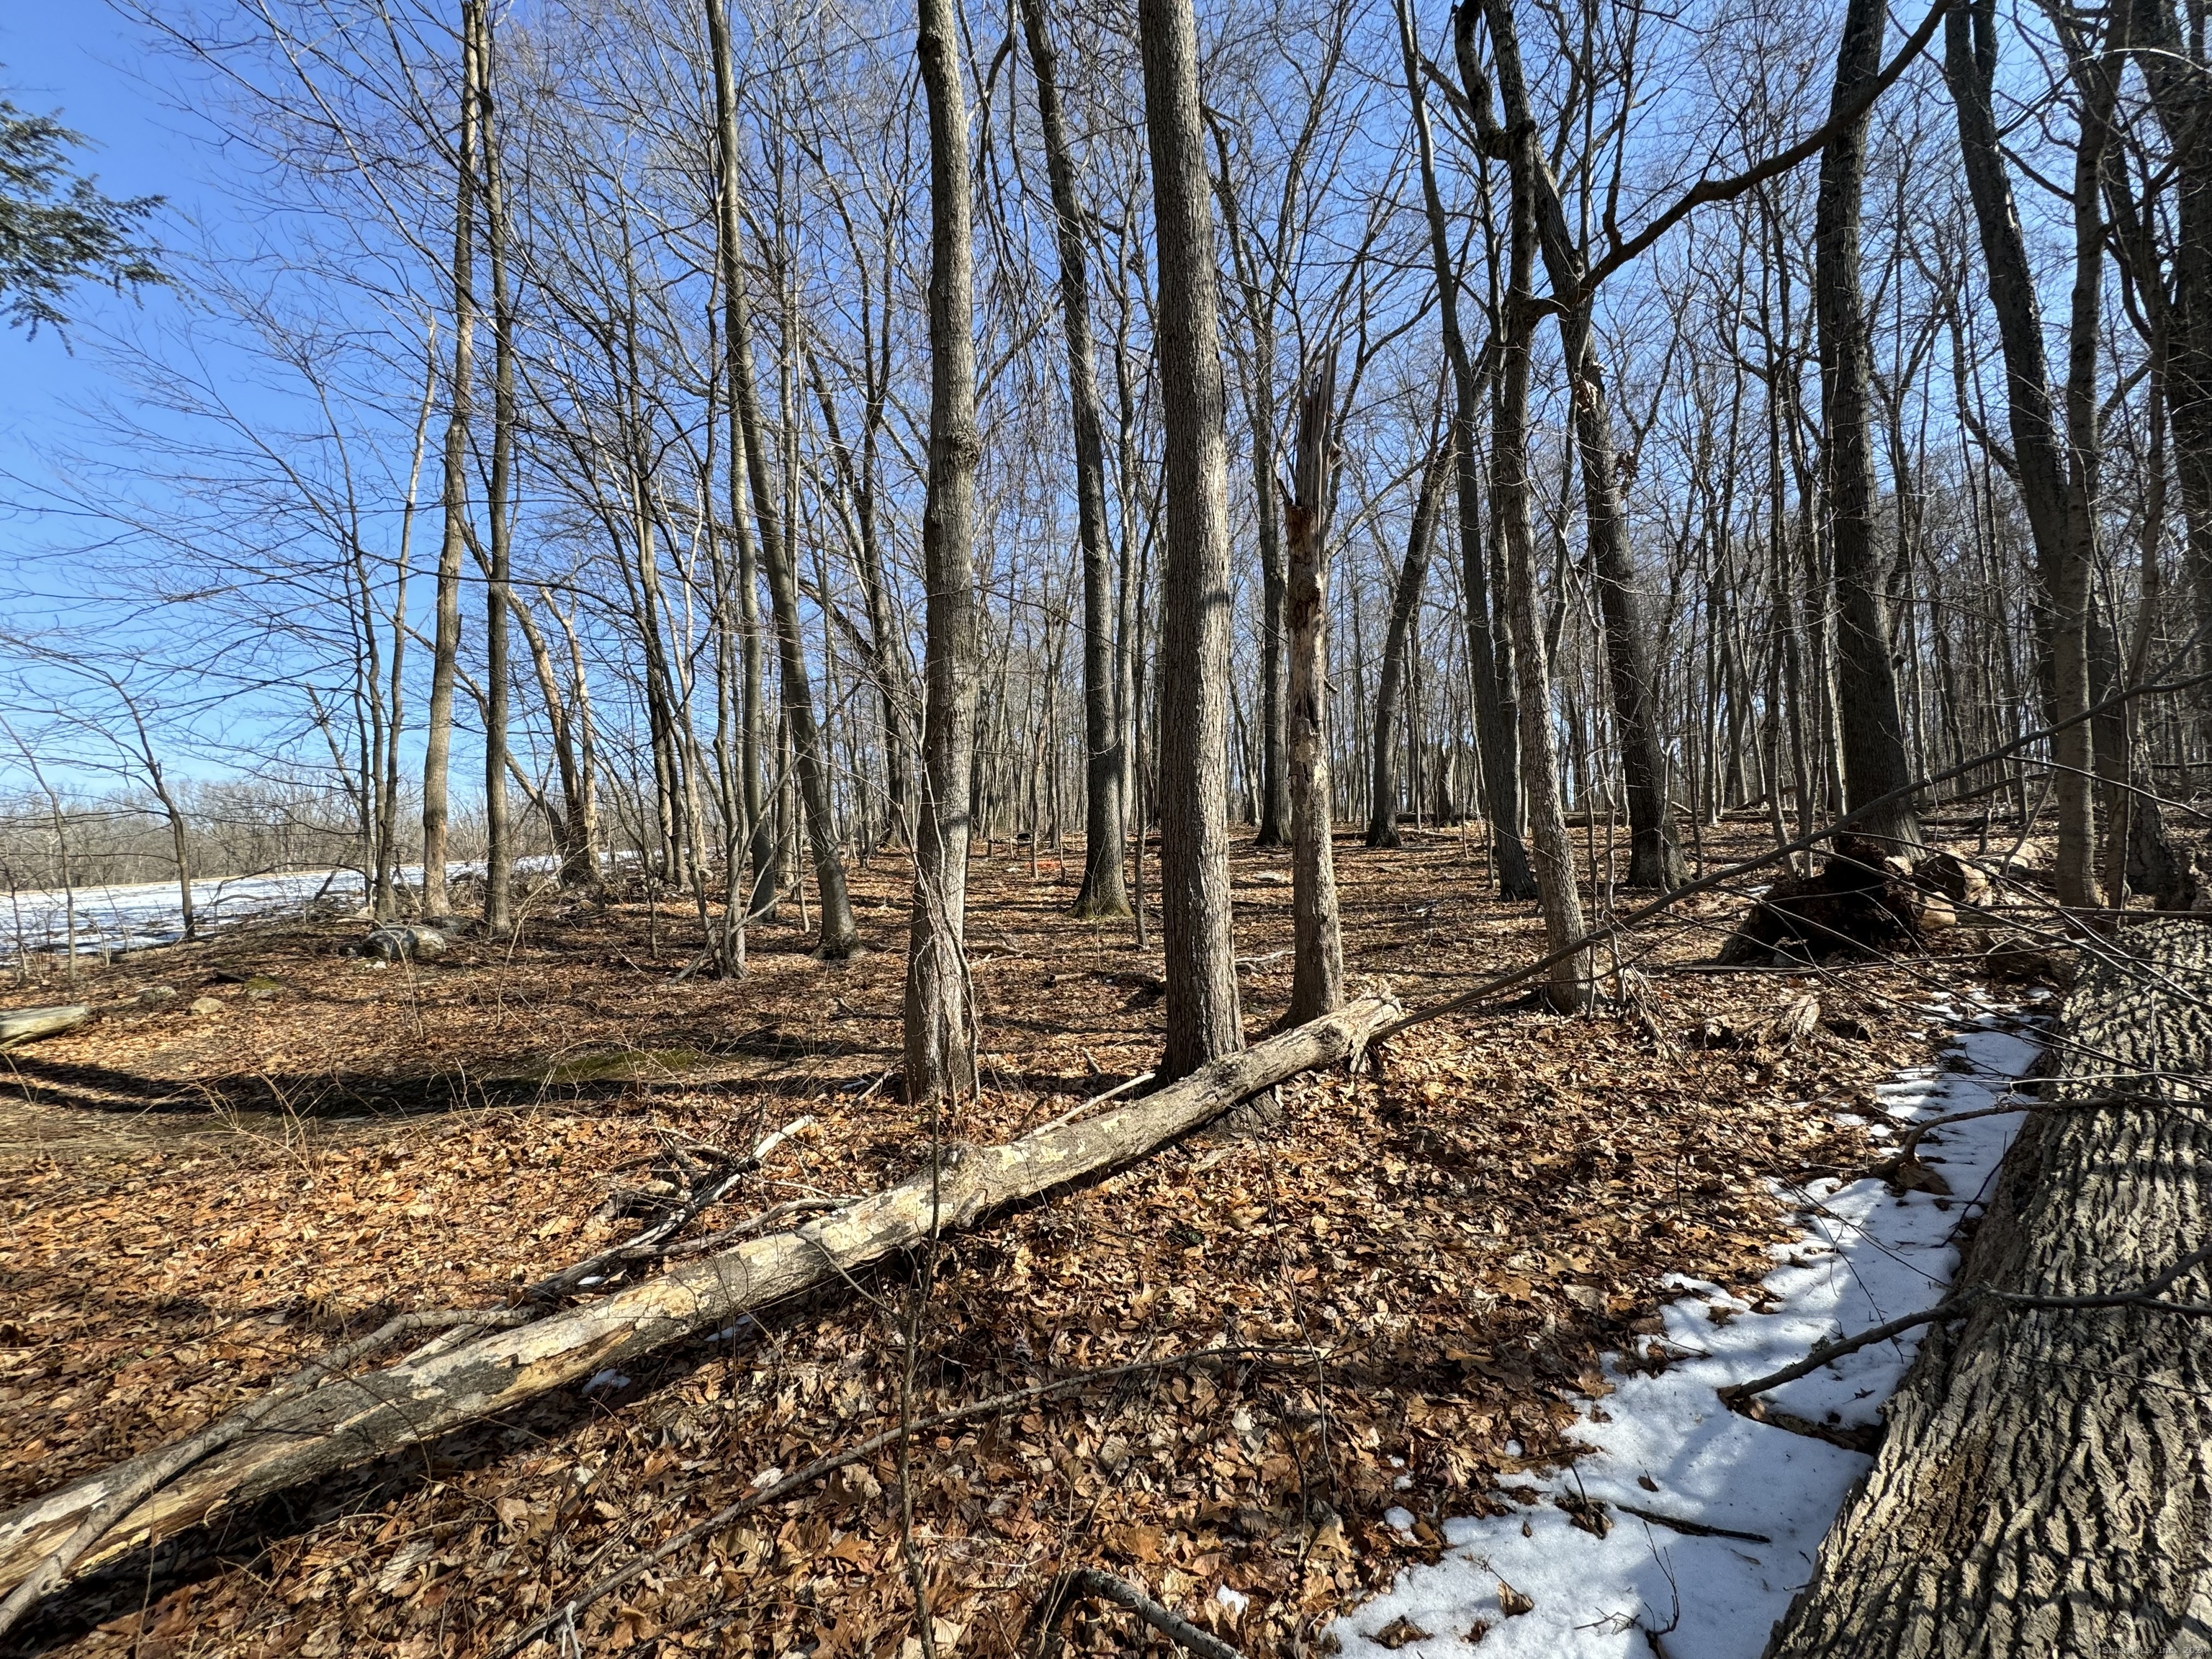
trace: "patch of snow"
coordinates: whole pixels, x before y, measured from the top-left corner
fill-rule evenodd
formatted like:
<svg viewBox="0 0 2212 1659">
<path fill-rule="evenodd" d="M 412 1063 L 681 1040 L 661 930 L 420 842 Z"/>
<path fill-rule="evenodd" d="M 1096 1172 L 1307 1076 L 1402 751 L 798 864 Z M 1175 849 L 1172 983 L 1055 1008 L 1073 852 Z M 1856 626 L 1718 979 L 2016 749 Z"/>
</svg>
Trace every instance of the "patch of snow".
<svg viewBox="0 0 2212 1659">
<path fill-rule="evenodd" d="M 1394 1506 L 1385 1511 L 1383 1519 L 1390 1526 L 1402 1532 L 1411 1533 L 1414 1528 L 1416 1518 L 1412 1512 L 1400 1506 Z"/>
<path fill-rule="evenodd" d="M 602 1389 L 618 1389 L 628 1386 L 632 1379 L 611 1368 L 599 1371 L 584 1386 L 584 1392 L 590 1393 Z"/>
<path fill-rule="evenodd" d="M 1401 1619 L 1433 1635 L 1395 1650 L 1419 1659 L 1644 1659 L 1655 1631 L 1670 1652 L 1711 1659 L 1757 1659 L 1792 1595 L 1808 1580 L 1819 1542 L 1870 1457 L 1729 1412 L 1715 1390 L 1784 1367 L 1822 1340 L 1875 1324 L 1938 1301 L 1959 1264 L 1954 1232 L 1985 1193 L 2021 1119 L 2008 1114 L 1946 1127 L 1922 1140 L 1922 1160 L 1945 1177 L 1954 1197 L 1892 1194 L 1880 1180 L 1819 1181 L 1779 1192 L 1799 1206 L 1803 1237 L 1778 1249 L 1761 1313 L 1711 1284 L 1669 1276 L 1688 1295 L 1664 1310 L 1662 1342 L 1681 1358 L 1657 1376 L 1623 1374 L 1609 1357 L 1602 1419 L 1585 1409 L 1571 1436 L 1595 1450 L 1556 1474 L 1525 1476 L 1542 1494 L 1531 1508 L 1500 1517 L 1445 1520 L 1446 1555 L 1401 1573 L 1389 1591 L 1337 1620 L 1331 1633 L 1349 1659 L 1373 1659 L 1391 1650 L 1372 1638 Z M 1966 1023 L 1946 1054 L 1954 1067 L 1905 1067 L 1875 1093 L 1897 1123 L 2003 1103 L 2042 1050 L 2039 1042 L 2003 1024 L 2004 1011 L 1976 1000 L 1964 1013 L 1937 1004 L 1926 1012 L 1939 1024 Z M 1922 1333 L 1917 1329 L 1769 1393 L 1773 1406 L 1819 1424 L 1870 1425 L 1908 1368 Z M 1563 1495 L 1602 1502 L 1613 1522 L 1603 1539 L 1576 1526 L 1553 1500 Z M 1723 1530 L 1696 1536 L 1628 1510 Z"/>
<path fill-rule="evenodd" d="M 1232 1615 L 1241 1616 L 1250 1604 L 1249 1596 L 1224 1584 L 1217 1588 L 1214 1598 L 1218 1603 L 1229 1610 Z"/>
</svg>

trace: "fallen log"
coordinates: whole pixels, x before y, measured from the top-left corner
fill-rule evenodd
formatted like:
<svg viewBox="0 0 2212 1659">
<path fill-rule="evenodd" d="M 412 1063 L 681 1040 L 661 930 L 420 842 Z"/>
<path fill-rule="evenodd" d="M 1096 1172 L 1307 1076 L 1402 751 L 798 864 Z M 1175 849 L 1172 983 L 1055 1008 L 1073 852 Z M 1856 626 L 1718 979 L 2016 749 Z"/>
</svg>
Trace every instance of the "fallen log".
<svg viewBox="0 0 2212 1659">
<path fill-rule="evenodd" d="M 15 1010 L 0 1012 L 0 1047 L 5 1047 L 68 1030 L 91 1019 L 96 1011 L 89 1005 L 65 1006 Z"/>
<path fill-rule="evenodd" d="M 354 1378 L 336 1378 L 278 1407 L 242 1434 L 137 1503 L 69 1565 L 70 1578 L 264 1496 L 432 1438 L 605 1369 L 732 1322 L 739 1316 L 839 1279 L 944 1230 L 967 1227 L 1012 1205 L 1124 1166 L 1222 1115 L 1241 1100 L 1312 1068 L 1353 1057 L 1401 1011 L 1389 996 L 1373 996 L 1218 1061 L 1153 1094 L 1083 1121 L 1053 1126 L 1006 1145 L 946 1148 L 936 1168 L 790 1231 L 750 1240 L 580 1307 Z M 0 1517 L 0 1592 L 36 1571 L 102 1504 L 132 1486 L 165 1452 L 156 1450 L 75 1482 Z"/>
<path fill-rule="evenodd" d="M 2027 1115 L 1954 1285 L 1888 1413 L 1878 1459 L 1825 1540 L 1814 1571 L 1767 1648 L 1777 1659 L 1921 1659 L 1921 1656 L 2174 1653 L 2203 1650 L 2212 1528 L 2212 1333 L 2202 1267 L 2212 1241 L 2212 935 L 2183 922 L 2124 929 L 2067 1001 L 2042 1105 Z"/>
</svg>

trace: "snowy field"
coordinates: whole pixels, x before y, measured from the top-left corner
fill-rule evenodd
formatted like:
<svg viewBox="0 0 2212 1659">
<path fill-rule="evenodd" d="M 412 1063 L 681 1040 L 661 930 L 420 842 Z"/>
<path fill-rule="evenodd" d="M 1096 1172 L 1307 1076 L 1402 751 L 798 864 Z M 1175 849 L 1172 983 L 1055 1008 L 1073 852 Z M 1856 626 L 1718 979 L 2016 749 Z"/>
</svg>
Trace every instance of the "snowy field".
<svg viewBox="0 0 2212 1659">
<path fill-rule="evenodd" d="M 58 889 L 0 895 L 0 960 L 30 952 L 67 953 L 71 898 L 79 955 L 104 955 L 175 943 L 182 935 L 182 910 L 178 883 L 169 882 L 79 887 L 68 896 Z M 213 932 L 258 918 L 298 914 L 322 896 L 354 905 L 362 902 L 363 879 L 358 872 L 323 869 L 261 876 L 204 879 L 191 884 L 196 921 L 203 932 Z"/>
<path fill-rule="evenodd" d="M 33 952 L 67 953 L 73 899 L 76 947 L 79 955 L 103 956 L 176 943 L 182 936 L 182 909 L 178 884 L 171 881 L 124 885 L 78 887 L 70 895 L 58 889 L 0 893 L 0 962 Z M 299 915 L 320 900 L 350 909 L 365 902 L 365 881 L 359 871 L 316 869 L 264 875 L 205 878 L 191 884 L 197 925 L 204 934 L 262 919 Z M 552 873 L 558 860 L 539 855 L 515 860 L 517 875 Z M 484 872 L 481 860 L 448 862 L 449 880 Z M 421 866 L 409 865 L 398 872 L 402 885 L 420 888 Z"/>
<path fill-rule="evenodd" d="M 1869 1457 L 1729 1413 L 1715 1391 L 1793 1364 L 1819 1342 L 1937 1302 L 1960 1261 L 1952 1234 L 1988 1188 L 2021 1119 L 2003 1115 L 1944 1127 L 1921 1141 L 1921 1160 L 1943 1176 L 1955 1197 L 1890 1194 L 1881 1181 L 1820 1182 L 1782 1194 L 1800 1210 L 1802 1238 L 1775 1251 L 1778 1267 L 1765 1281 L 1771 1312 L 1757 1313 L 1711 1285 L 1677 1279 L 1687 1294 L 1666 1310 L 1662 1341 L 1684 1357 L 1658 1376 L 1626 1375 L 1607 1361 L 1614 1392 L 1585 1407 L 1573 1436 L 1596 1449 L 1557 1475 L 1524 1477 L 1544 1494 L 1532 1507 L 1503 1517 L 1445 1521 L 1446 1554 L 1435 1565 L 1409 1568 L 1388 1593 L 1339 1620 L 1333 1632 L 1348 1656 L 1480 1655 L 1480 1659 L 1626 1659 L 1660 1652 L 1683 1659 L 1757 1659 L 1794 1592 L 1808 1579 L 1815 1549 Z M 1905 1069 L 1876 1092 L 1898 1124 L 2002 1103 L 2042 1049 L 1996 1006 L 1971 1000 L 1967 1008 L 1929 1007 L 1930 1022 L 1958 1030 L 1936 1066 Z M 1922 1332 L 1916 1330 L 1770 1393 L 1771 1404 L 1812 1422 L 1871 1425 L 1907 1368 Z M 1604 1538 L 1577 1527 L 1554 1501 L 1563 1494 L 1601 1501 L 1613 1522 Z M 1631 1511 L 1709 1528 L 1700 1536 Z"/>
</svg>

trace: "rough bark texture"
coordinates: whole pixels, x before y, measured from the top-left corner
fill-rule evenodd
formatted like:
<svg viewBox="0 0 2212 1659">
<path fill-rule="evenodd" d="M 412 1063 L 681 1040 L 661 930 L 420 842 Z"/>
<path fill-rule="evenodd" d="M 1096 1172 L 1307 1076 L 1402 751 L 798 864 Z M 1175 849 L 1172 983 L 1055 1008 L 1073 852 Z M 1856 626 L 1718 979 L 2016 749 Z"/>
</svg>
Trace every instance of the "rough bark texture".
<svg viewBox="0 0 2212 1659">
<path fill-rule="evenodd" d="M 455 346 L 444 446 L 442 492 L 443 531 L 435 587 L 432 678 L 427 710 L 422 811 L 422 914 L 443 916 L 449 908 L 446 873 L 452 712 L 460 631 L 459 583 L 467 538 L 467 474 L 474 321 L 473 264 L 478 68 L 473 26 L 462 31 L 463 75 L 456 180 L 454 250 L 451 272 L 455 320 Z"/>
<path fill-rule="evenodd" d="M 1632 837 L 1627 885 L 1672 890 L 1686 876 L 1668 808 L 1666 760 L 1660 742 L 1650 638 L 1630 544 L 1603 371 L 1593 339 L 1592 295 L 1586 290 L 1586 263 L 1570 232 L 1557 182 L 1540 150 L 1526 169 L 1539 246 L 1554 298 L 1562 302 L 1559 315 L 1562 349 L 1573 379 L 1573 405 L 1591 566 L 1600 601 L 1606 656 Z M 1522 73 L 1511 0 L 1486 0 L 1505 127 L 1515 137 L 1534 126 Z"/>
<path fill-rule="evenodd" d="M 1432 449 L 1417 493 L 1406 556 L 1396 580 L 1374 711 L 1370 815 L 1364 843 L 1370 848 L 1395 848 L 1401 844 L 1396 824 L 1399 801 L 1398 749 L 1395 731 L 1413 626 L 1431 556 L 1440 497 L 1446 473 L 1456 471 L 1455 445 L 1449 434 Z"/>
<path fill-rule="evenodd" d="M 872 1261 L 918 1244 L 935 1229 L 965 1227 L 1007 1206 L 1119 1167 L 1209 1121 L 1238 1101 L 1302 1072 L 1350 1057 L 1400 1012 L 1389 997 L 1364 997 L 1341 1012 L 1205 1066 L 1178 1085 L 1093 1118 L 1050 1127 L 1010 1144 L 963 1151 L 932 1177 L 928 1171 L 793 1231 L 773 1235 L 679 1267 L 586 1306 L 358 1378 L 333 1382 L 280 1407 L 246 1435 L 143 1502 L 74 1565 L 72 1577 L 263 1496 L 413 1444 L 812 1287 L 842 1279 Z M 0 1592 L 15 1584 L 110 1492 L 118 1490 L 158 1451 L 80 1480 L 0 1518 Z"/>
<path fill-rule="evenodd" d="M 975 415 L 972 314 L 973 259 L 969 142 L 953 0 L 921 0 L 916 50 L 928 99 L 931 142 L 932 242 L 929 289 L 932 395 L 923 551 L 925 584 L 925 707 L 921 793 L 915 829 L 915 878 L 904 1009 L 904 1075 L 908 1100 L 914 1103 L 970 1093 L 975 1086 L 974 1040 L 964 963 L 964 911 L 971 815 L 972 754 L 978 671 L 973 565 L 974 478 L 981 448 Z"/>
<path fill-rule="evenodd" d="M 1169 1000 L 1163 1076 L 1177 1078 L 1243 1043 L 1241 1003 L 1233 963 L 1226 815 L 1227 684 L 1231 609 L 1227 525 L 1224 391 L 1218 353 L 1218 289 L 1210 185 L 1203 149 L 1194 21 L 1190 0 L 1139 0 L 1139 23 L 1157 220 L 1159 386 L 1166 440 L 1158 800 L 1162 933 Z"/>
<path fill-rule="evenodd" d="M 1815 226 L 1815 299 L 1820 343 L 1838 629 L 1838 708 L 1846 806 L 1856 809 L 1901 790 L 1915 775 L 1907 750 L 1894 664 L 1882 560 L 1875 538 L 1876 489 L 1869 416 L 1870 341 L 1861 289 L 1860 255 L 1863 193 L 1869 116 L 1863 114 L 1838 133 L 1823 154 Z M 1887 0 L 1851 0 L 1845 11 L 1831 108 L 1832 117 L 1848 109 L 1879 70 Z M 1917 815 L 1908 796 L 1859 826 L 1863 834 L 1909 854 L 1922 845 Z"/>
<path fill-rule="evenodd" d="M 1986 1302 L 1957 1327 L 1935 1330 L 1889 1411 L 1882 1453 L 1823 1546 L 1812 1581 L 1793 1605 L 1768 1651 L 1791 1659 L 1918 1659 L 1919 1656 L 2200 1655 L 2212 1646 L 2212 1321 L 2139 1308 L 2063 1311 Z M 2096 1295 L 2142 1285 L 2212 1239 L 2212 1097 L 2196 1079 L 2212 1066 L 2212 929 L 2170 921 L 2124 932 L 2113 942 L 2123 965 L 2100 965 L 2069 998 L 2049 1102 L 2140 1095 L 2145 1104 L 2032 1115 L 2007 1158 L 1958 1282 L 2039 1296 Z M 2206 1300 L 2201 1269 L 2172 1288 L 2175 1300 Z"/>
<path fill-rule="evenodd" d="M 1288 1021 L 1300 1024 L 1335 1010 L 1342 1002 L 1344 968 L 1334 860 L 1327 709 L 1328 536 L 1336 478 L 1332 428 L 1336 368 L 1328 360 L 1304 393 L 1295 457 L 1295 495 L 1288 507 L 1288 754 L 1293 850 L 1294 969 Z"/>
<path fill-rule="evenodd" d="M 1084 221 L 1072 149 L 1058 90 L 1057 58 L 1043 0 L 1023 0 L 1022 16 L 1030 53 L 1054 208 L 1076 464 L 1079 527 L 1084 575 L 1084 700 L 1086 747 L 1085 874 L 1074 908 L 1077 916 L 1096 919 L 1130 915 L 1124 876 L 1126 822 L 1123 782 L 1125 769 L 1115 695 L 1114 562 L 1107 533 L 1103 423 L 1096 374 Z"/>
</svg>

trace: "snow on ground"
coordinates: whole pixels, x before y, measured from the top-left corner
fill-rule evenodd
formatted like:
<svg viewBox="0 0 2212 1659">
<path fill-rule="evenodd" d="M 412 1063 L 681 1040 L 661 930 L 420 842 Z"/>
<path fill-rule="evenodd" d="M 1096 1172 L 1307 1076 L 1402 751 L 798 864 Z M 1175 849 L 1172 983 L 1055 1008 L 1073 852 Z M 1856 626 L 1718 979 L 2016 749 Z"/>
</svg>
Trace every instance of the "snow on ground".
<svg viewBox="0 0 2212 1659">
<path fill-rule="evenodd" d="M 1346 1656 L 1480 1654 L 1480 1659 L 1618 1659 L 1654 1652 L 1644 1632 L 1658 1632 L 1664 1653 L 1702 1659 L 1757 1659 L 1794 1592 L 1808 1580 L 1818 1545 L 1869 1456 L 1729 1413 L 1715 1390 L 1793 1364 L 1820 1341 L 1935 1303 L 1959 1264 L 1952 1235 L 1988 1187 L 2021 1119 L 2007 1115 L 1950 1126 L 1922 1139 L 1921 1159 L 1945 1178 L 1956 1197 L 1891 1194 L 1880 1180 L 1820 1181 L 1784 1194 L 1800 1207 L 1802 1238 L 1775 1249 L 1778 1267 L 1764 1281 L 1772 1311 L 1755 1313 L 1712 1285 L 1677 1279 L 1690 1293 L 1665 1310 L 1662 1342 L 1686 1356 L 1657 1376 L 1626 1375 L 1607 1362 L 1615 1391 L 1585 1408 L 1574 1436 L 1595 1449 L 1559 1474 L 1524 1477 L 1544 1494 L 1533 1506 L 1503 1517 L 1446 1520 L 1444 1557 L 1403 1572 L 1389 1592 L 1338 1620 L 1333 1632 Z M 1930 1022 L 1959 1030 L 1935 1065 L 1903 1069 L 1876 1094 L 1898 1123 L 2001 1103 L 2042 1049 L 1995 1005 L 1968 998 L 1969 1007 L 1929 1006 Z M 1901 1379 L 1922 1334 L 1916 1330 L 1770 1393 L 1772 1405 L 1814 1422 L 1869 1425 Z M 1613 1523 L 1603 1539 L 1577 1527 L 1553 1500 L 1561 1494 L 1602 1500 Z M 1692 1535 L 1628 1512 L 1632 1509 L 1743 1535 Z"/>
<path fill-rule="evenodd" d="M 173 881 L 0 893 L 0 962 L 28 952 L 67 953 L 72 902 L 77 954 L 104 955 L 173 944 L 182 937 L 182 909 L 178 883 Z M 364 901 L 364 878 L 358 871 L 343 869 L 316 869 L 263 875 L 203 878 L 191 884 L 196 921 L 204 933 L 258 919 L 301 914 L 319 899 L 358 905 Z M 538 856 L 515 860 L 518 874 L 551 873 L 558 860 Z M 481 860 L 448 862 L 448 878 L 483 873 Z M 420 886 L 421 867 L 410 865 L 398 872 L 403 884 Z"/>
</svg>

